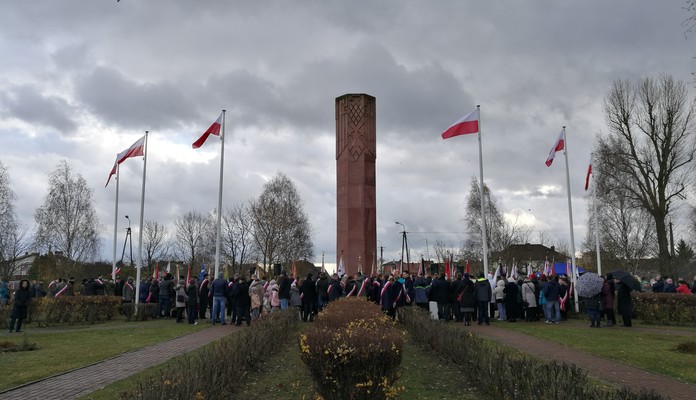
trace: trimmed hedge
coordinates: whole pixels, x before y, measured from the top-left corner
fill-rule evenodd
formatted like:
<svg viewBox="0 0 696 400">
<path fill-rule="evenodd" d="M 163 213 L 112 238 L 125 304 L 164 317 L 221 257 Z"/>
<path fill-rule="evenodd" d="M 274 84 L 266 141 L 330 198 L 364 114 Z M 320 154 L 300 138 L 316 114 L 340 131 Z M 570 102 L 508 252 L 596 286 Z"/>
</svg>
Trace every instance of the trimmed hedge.
<svg viewBox="0 0 696 400">
<path fill-rule="evenodd" d="M 286 345 L 287 341 L 297 328 L 297 315 L 295 310 L 286 310 L 282 312 L 271 313 L 252 323 L 251 327 L 245 328 L 202 348 L 175 359 L 161 367 L 157 376 L 139 380 L 136 389 L 122 393 L 121 399 L 178 399 L 185 400 L 196 399 L 203 400 L 234 399 L 239 387 L 244 385 L 249 375 L 260 370 L 263 361 Z"/>
<path fill-rule="evenodd" d="M 394 322 L 380 311 L 379 305 L 358 298 L 343 298 L 330 304 L 320 313 L 313 326 L 300 336 L 299 343 L 301 358 L 308 368 L 313 378 L 315 390 L 326 400 L 379 399 L 396 398 L 402 389 L 393 385 L 399 378 L 399 368 L 402 360 L 405 333 L 397 328 Z"/>
<path fill-rule="evenodd" d="M 663 400 L 664 398 L 653 391 L 636 393 L 627 388 L 614 390 L 591 385 L 586 373 L 578 367 L 564 363 L 545 362 L 514 351 L 493 347 L 480 338 L 465 330 L 432 321 L 426 312 L 417 307 L 404 307 L 401 314 L 403 323 L 412 338 L 428 351 L 431 351 L 459 368 L 463 378 L 476 386 L 480 393 L 488 398 L 526 400 L 586 399 L 603 400 Z"/>
<path fill-rule="evenodd" d="M 35 323 L 40 327 L 56 326 L 62 324 L 100 323 L 111 320 L 119 313 L 119 307 L 121 303 L 121 299 L 116 297 L 108 296 L 68 296 L 64 297 L 54 298 L 45 297 L 38 299 L 33 299 L 29 306 L 27 323 Z"/>
<path fill-rule="evenodd" d="M 696 295 L 691 294 L 639 292 L 634 292 L 632 295 L 635 316 L 646 324 L 659 325 L 667 325 L 696 326 Z"/>
</svg>

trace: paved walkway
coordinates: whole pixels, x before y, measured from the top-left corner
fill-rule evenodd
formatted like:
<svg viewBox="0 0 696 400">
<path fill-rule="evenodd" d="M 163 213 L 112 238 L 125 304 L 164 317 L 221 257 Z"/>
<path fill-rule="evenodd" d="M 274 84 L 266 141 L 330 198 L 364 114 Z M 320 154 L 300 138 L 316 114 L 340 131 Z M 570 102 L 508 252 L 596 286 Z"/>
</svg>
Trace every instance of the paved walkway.
<svg viewBox="0 0 696 400">
<path fill-rule="evenodd" d="M 13 399 L 32 400 L 73 399 L 83 396 L 117 381 L 124 379 L 150 367 L 158 365 L 177 355 L 194 350 L 206 344 L 230 334 L 240 329 L 233 326 L 221 326 L 217 325 L 178 338 L 105 360 L 98 363 L 5 391 L 0 394 L 0 400 Z M 559 361 L 554 355 L 563 354 L 564 358 L 586 371 L 589 375 L 613 385 L 635 388 L 655 389 L 674 400 L 696 398 L 696 386 L 671 378 L 600 357 L 553 342 L 536 338 L 521 332 L 517 332 L 500 327 L 497 322 L 490 326 L 460 326 L 482 336 L 522 350 L 531 355 L 541 359 Z M 681 331 L 677 329 L 673 330 L 658 330 L 663 334 L 696 335 L 695 331 Z M 186 351 L 173 353 L 170 349 L 186 349 Z M 655 331 L 655 328 L 633 328 Z"/>
<path fill-rule="evenodd" d="M 78 398 L 142 371 L 148 368 L 162 363 L 173 357 L 189 352 L 241 329 L 234 326 L 223 326 L 217 325 L 164 342 L 111 358 L 98 363 L 14 388 L 4 392 L 0 393 L 0 399 L 45 400 L 58 400 Z M 186 349 L 183 351 L 172 351 L 172 349 Z"/>
<path fill-rule="evenodd" d="M 465 328 L 479 335 L 518 349 L 535 357 L 548 361 L 559 361 L 571 363 L 583 369 L 592 377 L 619 387 L 626 386 L 636 390 L 643 388 L 647 390 L 653 389 L 664 396 L 669 396 L 672 400 L 691 399 L 696 399 L 696 385 L 634 367 L 601 357 L 579 350 L 572 349 L 564 345 L 534 337 L 527 334 L 499 327 L 499 323 L 494 323 L 489 326 L 479 326 L 475 324 Z M 695 335 L 694 332 L 674 330 L 675 331 L 658 330 L 664 334 Z M 557 354 L 563 354 L 563 359 L 559 360 Z M 578 325 L 578 329 L 582 329 L 586 325 Z M 653 331 L 658 329 L 644 328 Z"/>
</svg>

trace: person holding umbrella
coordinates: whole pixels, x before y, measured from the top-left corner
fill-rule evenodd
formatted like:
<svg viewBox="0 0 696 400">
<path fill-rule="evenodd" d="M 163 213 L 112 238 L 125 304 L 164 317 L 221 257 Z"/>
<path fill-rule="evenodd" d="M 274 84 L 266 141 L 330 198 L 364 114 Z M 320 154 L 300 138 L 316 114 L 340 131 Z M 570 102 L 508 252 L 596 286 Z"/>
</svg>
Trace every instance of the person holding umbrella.
<svg viewBox="0 0 696 400">
<path fill-rule="evenodd" d="M 614 311 L 614 303 L 616 290 L 614 280 L 613 274 L 608 273 L 605 280 L 601 290 L 604 316 L 605 314 L 607 321 L 605 327 L 611 327 L 616 324 L 616 319 Z"/>
</svg>

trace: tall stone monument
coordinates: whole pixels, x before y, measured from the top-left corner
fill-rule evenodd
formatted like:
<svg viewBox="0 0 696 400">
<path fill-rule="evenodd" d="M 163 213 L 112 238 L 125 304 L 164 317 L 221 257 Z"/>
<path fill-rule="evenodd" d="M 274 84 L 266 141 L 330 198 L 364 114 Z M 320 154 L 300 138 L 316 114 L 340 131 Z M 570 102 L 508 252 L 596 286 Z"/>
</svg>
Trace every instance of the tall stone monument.
<svg viewBox="0 0 696 400">
<path fill-rule="evenodd" d="M 376 186 L 375 171 L 376 149 L 376 107 L 375 98 L 366 94 L 347 94 L 335 99 L 336 113 L 336 150 L 337 174 L 337 266 L 342 256 L 345 267 L 346 274 L 353 275 L 361 269 L 364 274 L 370 274 L 375 257 L 376 245 Z"/>
</svg>

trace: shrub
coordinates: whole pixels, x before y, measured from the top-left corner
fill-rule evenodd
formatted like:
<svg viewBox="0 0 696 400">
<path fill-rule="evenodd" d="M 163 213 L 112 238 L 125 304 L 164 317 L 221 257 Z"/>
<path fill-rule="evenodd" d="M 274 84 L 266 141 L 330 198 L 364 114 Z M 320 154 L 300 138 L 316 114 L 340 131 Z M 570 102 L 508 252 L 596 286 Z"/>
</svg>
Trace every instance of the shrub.
<svg viewBox="0 0 696 400">
<path fill-rule="evenodd" d="M 200 349 L 173 360 L 159 370 L 158 376 L 141 379 L 134 390 L 122 393 L 121 399 L 179 399 L 183 400 L 198 399 L 233 399 L 235 393 L 250 374 L 259 371 L 262 361 L 285 345 L 291 334 L 296 331 L 297 317 L 294 309 L 281 312 L 268 314 L 250 326 Z"/>
<path fill-rule="evenodd" d="M 66 297 L 53 298 L 45 297 L 38 299 L 33 299 L 28 310 L 28 322 L 36 322 L 38 326 L 54 326 L 60 324 L 73 324 L 86 322 L 91 324 L 112 320 L 117 311 L 121 301 L 120 298 L 109 296 L 70 296 Z"/>
<path fill-rule="evenodd" d="M 325 400 L 372 399 L 384 399 L 396 397 L 401 389 L 393 385 L 399 377 L 399 367 L 402 361 L 404 341 L 404 332 L 396 328 L 395 323 L 383 313 L 377 305 L 358 298 L 346 298 L 329 304 L 316 320 L 313 327 L 300 336 L 299 343 L 302 361 L 306 364 L 314 380 L 316 390 Z"/>
<path fill-rule="evenodd" d="M 689 341 L 681 343 L 677 346 L 676 350 L 683 353 L 692 354 L 696 354 L 696 341 Z"/>
<path fill-rule="evenodd" d="M 463 379 L 473 383 L 483 395 L 492 398 L 513 398 L 517 400 L 548 399 L 646 400 L 658 400 L 664 398 L 652 391 L 633 392 L 626 388 L 619 390 L 607 389 L 591 385 L 585 372 L 576 366 L 558 362 L 545 362 L 511 350 L 492 346 L 470 332 L 441 324 L 431 320 L 426 312 L 416 307 L 407 307 L 402 310 L 402 321 L 412 337 L 424 347 L 456 366 L 462 371 Z"/>
<path fill-rule="evenodd" d="M 642 292 L 634 292 L 632 295 L 636 318 L 641 319 L 645 324 L 662 325 L 673 325 L 696 326 L 696 296 L 688 294 L 662 293 Z"/>
<path fill-rule="evenodd" d="M 23 335 L 23 339 L 21 344 L 17 344 L 13 342 L 8 341 L 4 341 L 0 342 L 0 353 L 7 352 L 31 351 L 38 349 L 37 343 L 30 343 L 26 335 L 27 334 Z"/>
</svg>

